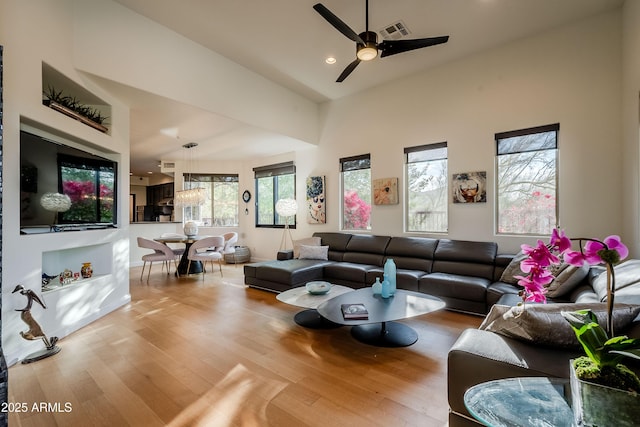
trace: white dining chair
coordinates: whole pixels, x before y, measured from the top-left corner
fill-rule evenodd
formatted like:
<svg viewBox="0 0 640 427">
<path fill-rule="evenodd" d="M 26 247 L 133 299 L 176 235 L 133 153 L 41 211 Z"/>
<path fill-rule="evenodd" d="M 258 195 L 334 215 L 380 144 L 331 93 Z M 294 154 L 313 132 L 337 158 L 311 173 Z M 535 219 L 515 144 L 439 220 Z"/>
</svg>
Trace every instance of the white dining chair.
<svg viewBox="0 0 640 427">
<path fill-rule="evenodd" d="M 221 277 L 222 275 L 221 261 L 222 257 L 221 249 L 224 245 L 224 238 L 221 236 L 207 236 L 209 237 L 202 238 L 194 242 L 190 247 L 187 254 L 187 257 L 189 261 L 187 269 L 187 274 L 189 274 L 192 261 L 199 261 L 203 263 L 203 279 L 206 272 L 206 262 L 210 261 L 213 269 L 213 262 L 218 261 Z"/>
<path fill-rule="evenodd" d="M 173 233 L 164 233 L 159 237 L 164 238 L 186 239 L 187 236 L 183 234 Z M 183 255 L 185 251 L 184 246 L 180 247 L 174 247 L 170 246 L 167 244 L 171 249 L 175 255 L 178 260 L 182 255 Z"/>
<path fill-rule="evenodd" d="M 169 261 L 173 261 L 177 269 L 176 261 L 177 257 L 171 248 L 164 244 L 138 236 L 137 241 L 139 248 L 151 249 L 155 252 L 143 255 L 142 257 L 143 263 L 143 267 L 140 278 L 140 281 L 142 281 L 145 268 L 147 262 L 150 263 L 147 276 L 147 282 L 148 282 L 153 262 L 161 261 L 167 269 L 167 274 L 170 274 L 170 266 Z"/>
</svg>

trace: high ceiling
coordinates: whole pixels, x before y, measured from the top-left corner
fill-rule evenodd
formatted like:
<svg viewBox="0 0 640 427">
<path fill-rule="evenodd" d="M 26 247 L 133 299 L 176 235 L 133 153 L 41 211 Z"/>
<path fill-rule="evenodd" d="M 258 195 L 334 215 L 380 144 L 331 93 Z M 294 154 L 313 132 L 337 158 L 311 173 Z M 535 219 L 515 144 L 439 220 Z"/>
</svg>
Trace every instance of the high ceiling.
<svg viewBox="0 0 640 427">
<path fill-rule="evenodd" d="M 625 0 L 369 0 L 369 31 L 378 31 L 399 21 L 411 32 L 406 39 L 450 35 L 448 43 L 361 63 L 343 83 L 335 83 L 336 78 L 355 57 L 355 43 L 341 34 L 314 10 L 314 0 L 114 0 L 126 7 L 315 102 L 332 100 L 423 71 L 469 55 L 619 7 Z M 167 127 L 168 117 L 172 118 L 172 126 L 179 128 L 179 133 L 201 143 L 199 155 L 232 160 L 250 157 L 271 155 L 289 151 L 300 142 L 279 138 L 264 131 L 192 107 L 136 90 L 111 84 L 110 88 L 131 106 L 131 171 L 136 175 L 144 175 L 150 170 L 157 171 L 158 160 L 175 154 L 175 139 L 159 132 Z M 365 31 L 365 0 L 323 0 L 322 4 L 358 33 Z M 329 55 L 338 61 L 332 66 L 324 62 Z M 274 142 L 265 145 L 265 137 Z M 149 115 L 151 105 L 155 111 Z"/>
</svg>

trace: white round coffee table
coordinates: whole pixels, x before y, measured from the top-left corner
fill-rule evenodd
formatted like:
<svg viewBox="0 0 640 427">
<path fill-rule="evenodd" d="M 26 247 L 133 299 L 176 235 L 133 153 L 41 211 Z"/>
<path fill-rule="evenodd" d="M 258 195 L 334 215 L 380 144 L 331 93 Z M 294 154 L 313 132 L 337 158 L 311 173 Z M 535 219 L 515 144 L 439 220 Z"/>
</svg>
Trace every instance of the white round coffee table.
<svg viewBox="0 0 640 427">
<path fill-rule="evenodd" d="M 305 286 L 295 288 L 279 293 L 276 297 L 277 300 L 287 304 L 305 308 L 307 309 L 297 313 L 294 317 L 294 321 L 298 324 L 305 327 L 315 329 L 324 329 L 340 327 L 341 325 L 330 321 L 320 315 L 316 310 L 318 306 L 332 298 L 350 292 L 354 291 L 354 289 L 344 286 L 332 284 L 331 289 L 327 294 L 315 295 L 308 292 Z"/>
</svg>

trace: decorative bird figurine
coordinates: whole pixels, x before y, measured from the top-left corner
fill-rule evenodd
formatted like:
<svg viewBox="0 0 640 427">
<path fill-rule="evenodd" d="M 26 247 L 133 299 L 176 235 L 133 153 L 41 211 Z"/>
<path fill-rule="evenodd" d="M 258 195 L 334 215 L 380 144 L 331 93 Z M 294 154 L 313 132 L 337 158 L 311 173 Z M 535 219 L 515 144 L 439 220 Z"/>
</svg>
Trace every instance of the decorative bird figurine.
<svg viewBox="0 0 640 427">
<path fill-rule="evenodd" d="M 29 357 L 25 360 L 31 361 L 38 360 L 56 353 L 60 351 L 60 347 L 55 346 L 59 338 L 55 337 L 47 338 L 40 326 L 32 316 L 30 311 L 34 301 L 41 305 L 46 310 L 46 306 L 37 294 L 32 289 L 26 289 L 21 285 L 17 285 L 12 293 L 18 292 L 27 297 L 27 304 L 24 308 L 15 310 L 21 312 L 21 320 L 25 322 L 29 328 L 26 332 L 21 331 L 20 334 L 25 340 L 33 340 L 42 339 L 46 347 L 46 351 L 34 354 L 35 357 Z M 29 363 L 24 361 L 23 361 L 23 363 Z"/>
</svg>

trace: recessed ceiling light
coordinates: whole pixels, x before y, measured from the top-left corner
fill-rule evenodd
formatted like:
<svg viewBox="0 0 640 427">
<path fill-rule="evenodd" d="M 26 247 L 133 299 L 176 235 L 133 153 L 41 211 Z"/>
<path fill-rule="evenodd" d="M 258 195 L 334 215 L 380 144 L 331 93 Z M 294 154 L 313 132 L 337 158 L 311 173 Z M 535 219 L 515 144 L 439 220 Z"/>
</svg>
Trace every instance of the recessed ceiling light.
<svg viewBox="0 0 640 427">
<path fill-rule="evenodd" d="M 149 174 L 153 174 L 153 172 L 151 171 L 146 172 Z"/>
<path fill-rule="evenodd" d="M 329 64 L 335 64 L 336 62 L 336 58 L 332 57 L 327 57 L 325 60 L 326 63 Z"/>
</svg>

